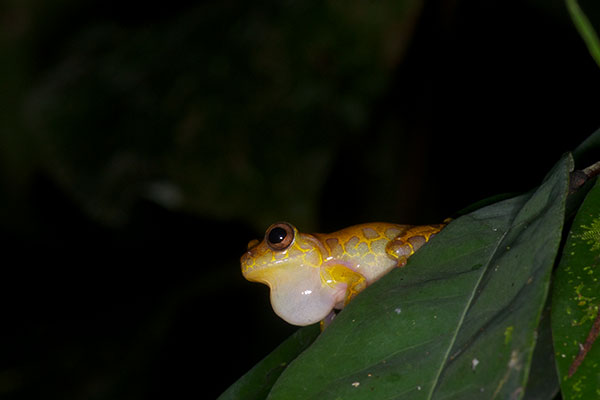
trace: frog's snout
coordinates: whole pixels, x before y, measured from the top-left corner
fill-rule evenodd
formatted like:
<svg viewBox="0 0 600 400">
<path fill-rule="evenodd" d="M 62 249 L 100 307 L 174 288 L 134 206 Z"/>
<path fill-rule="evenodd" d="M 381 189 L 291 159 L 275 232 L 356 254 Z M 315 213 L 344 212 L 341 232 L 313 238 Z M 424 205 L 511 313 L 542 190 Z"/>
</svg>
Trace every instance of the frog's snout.
<svg viewBox="0 0 600 400">
<path fill-rule="evenodd" d="M 256 247 L 260 244 L 260 240 L 255 239 L 248 241 L 247 247 L 247 251 L 242 255 L 240 259 L 243 274 L 246 278 L 246 272 L 250 269 L 254 268 L 256 252 Z"/>
<path fill-rule="evenodd" d="M 251 268 L 254 263 L 250 251 L 246 251 L 241 257 L 240 260 L 242 272 L 243 275 L 246 276 L 247 271 Z"/>
<path fill-rule="evenodd" d="M 240 260 L 242 273 L 245 278 L 249 280 L 254 281 L 257 273 L 259 273 L 265 266 L 264 259 L 269 255 L 263 255 L 260 250 L 260 246 L 256 245 L 248 250 L 241 256 Z"/>
</svg>

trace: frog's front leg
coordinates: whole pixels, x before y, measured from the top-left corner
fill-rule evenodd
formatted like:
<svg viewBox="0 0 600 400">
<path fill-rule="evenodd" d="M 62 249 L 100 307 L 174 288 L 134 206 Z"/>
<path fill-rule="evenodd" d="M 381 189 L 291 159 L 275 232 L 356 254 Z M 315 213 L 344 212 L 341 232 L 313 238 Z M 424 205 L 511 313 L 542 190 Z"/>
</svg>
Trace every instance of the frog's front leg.
<svg viewBox="0 0 600 400">
<path fill-rule="evenodd" d="M 405 265 L 408 258 L 412 255 L 421 247 L 446 226 L 445 222 L 444 224 L 416 226 L 410 228 L 389 242 L 386 246 L 386 251 L 388 255 L 397 260 L 397 266 L 401 267 Z"/>
<path fill-rule="evenodd" d="M 341 309 L 360 292 L 366 288 L 367 284 L 366 278 L 362 275 L 343 265 L 338 264 L 322 267 L 321 274 L 321 279 L 324 285 L 335 287 L 341 284 L 345 286 L 345 292 L 342 298 L 340 296 L 340 301 L 336 306 L 320 323 L 321 329 L 322 331 L 330 324 L 337 314 L 336 309 Z"/>
<path fill-rule="evenodd" d="M 340 284 L 346 284 L 346 289 L 343 304 L 341 304 L 336 308 L 341 308 L 347 304 L 351 300 L 361 291 L 367 286 L 367 282 L 364 276 L 345 266 L 340 264 L 333 264 L 322 268 L 321 277 L 323 283 L 331 287 L 334 287 Z"/>
</svg>

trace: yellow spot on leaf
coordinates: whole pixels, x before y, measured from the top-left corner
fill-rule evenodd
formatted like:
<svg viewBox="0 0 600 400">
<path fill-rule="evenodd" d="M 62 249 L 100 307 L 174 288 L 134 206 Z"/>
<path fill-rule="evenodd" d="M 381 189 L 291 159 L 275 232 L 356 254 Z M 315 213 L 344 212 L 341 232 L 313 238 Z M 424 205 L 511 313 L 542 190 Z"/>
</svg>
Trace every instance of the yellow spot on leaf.
<svg viewBox="0 0 600 400">
<path fill-rule="evenodd" d="M 512 338 L 512 334 L 514 329 L 514 326 L 509 326 L 505 329 L 504 334 L 504 338 L 505 338 L 504 342 L 506 346 L 507 345 L 511 342 Z"/>
<path fill-rule="evenodd" d="M 584 233 L 574 236 L 582 239 L 592 246 L 590 249 L 592 251 L 600 250 L 600 218 L 595 218 L 592 222 L 590 226 L 582 225 L 580 227 L 584 229 Z"/>
</svg>

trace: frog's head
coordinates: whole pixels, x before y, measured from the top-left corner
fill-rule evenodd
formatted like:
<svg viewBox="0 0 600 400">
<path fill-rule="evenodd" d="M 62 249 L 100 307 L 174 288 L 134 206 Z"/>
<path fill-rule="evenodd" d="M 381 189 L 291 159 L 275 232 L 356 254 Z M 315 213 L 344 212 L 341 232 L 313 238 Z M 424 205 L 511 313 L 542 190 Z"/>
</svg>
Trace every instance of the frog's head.
<svg viewBox="0 0 600 400">
<path fill-rule="evenodd" d="M 343 300 L 345 288 L 334 288 L 322 281 L 320 272 L 323 261 L 323 249 L 321 244 L 314 236 L 300 233 L 293 225 L 285 222 L 272 224 L 266 231 L 265 236 L 261 242 L 254 240 L 248 244 L 248 250 L 241 258 L 242 273 L 247 280 L 264 283 L 270 287 L 270 293 L 271 303 L 276 314 L 288 322 L 295 325 L 308 325 L 322 320 L 329 314 L 336 304 Z"/>
</svg>

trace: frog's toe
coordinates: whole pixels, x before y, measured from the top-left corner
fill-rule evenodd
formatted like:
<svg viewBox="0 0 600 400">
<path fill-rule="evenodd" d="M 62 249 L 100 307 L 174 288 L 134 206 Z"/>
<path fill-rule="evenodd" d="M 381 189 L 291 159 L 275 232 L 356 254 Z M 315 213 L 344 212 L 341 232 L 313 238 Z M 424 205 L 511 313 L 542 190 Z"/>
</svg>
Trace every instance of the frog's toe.
<svg viewBox="0 0 600 400">
<path fill-rule="evenodd" d="M 336 316 L 337 314 L 335 310 L 332 310 L 324 319 L 320 321 L 320 325 L 321 331 L 328 327 Z"/>
<path fill-rule="evenodd" d="M 409 238 L 408 239 L 408 243 L 409 242 L 413 250 L 413 252 L 420 248 L 422 246 L 427 242 L 427 239 L 423 236 L 418 235 L 420 236 L 413 236 Z M 433 234 L 429 237 L 433 237 L 434 235 Z"/>
<path fill-rule="evenodd" d="M 404 266 L 407 262 L 408 257 L 414 254 L 414 252 L 424 245 L 428 240 L 429 238 L 419 235 L 407 237 L 404 238 L 400 237 L 393 240 L 387 245 L 386 250 L 391 256 L 397 260 L 397 265 L 400 267 Z M 430 237 L 434 237 L 433 233 Z"/>
<path fill-rule="evenodd" d="M 395 239 L 388 244 L 386 248 L 387 253 L 397 260 L 397 266 L 403 266 L 407 263 L 407 258 L 414 252 L 413 248 L 411 244 L 400 239 Z"/>
</svg>

